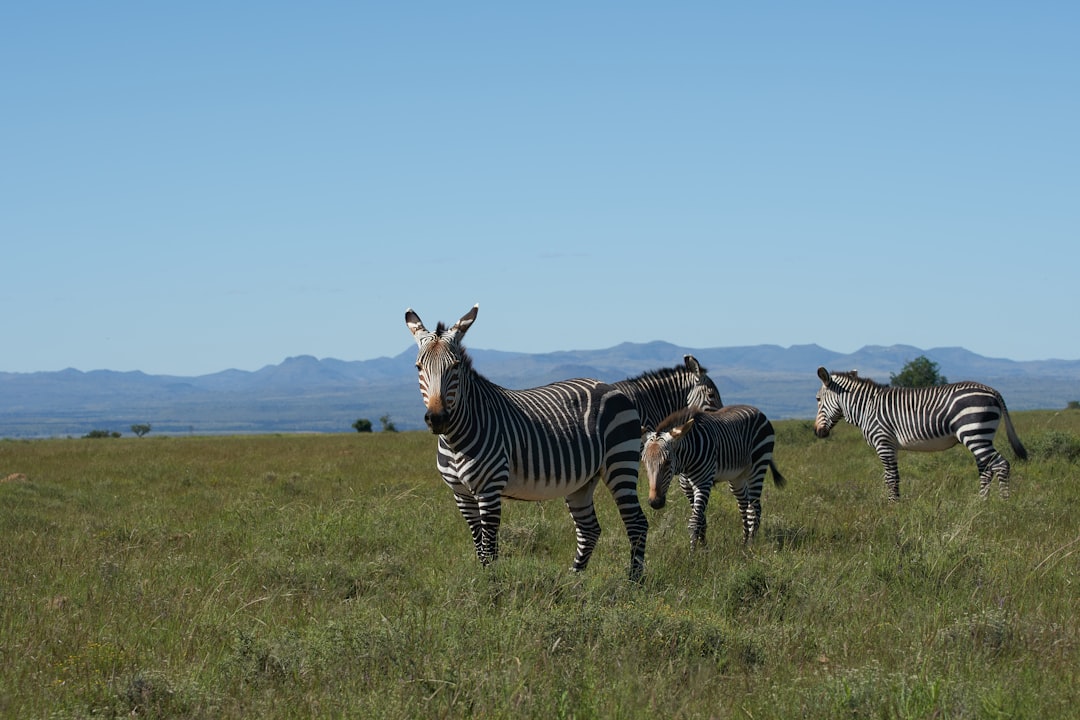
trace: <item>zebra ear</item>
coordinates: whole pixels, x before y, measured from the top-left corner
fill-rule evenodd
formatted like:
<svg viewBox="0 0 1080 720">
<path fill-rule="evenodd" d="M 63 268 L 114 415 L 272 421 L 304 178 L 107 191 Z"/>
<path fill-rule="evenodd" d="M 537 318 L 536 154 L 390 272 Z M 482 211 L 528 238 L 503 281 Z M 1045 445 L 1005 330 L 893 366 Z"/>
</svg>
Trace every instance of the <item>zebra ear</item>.
<svg viewBox="0 0 1080 720">
<path fill-rule="evenodd" d="M 686 368 L 698 375 L 704 374 L 706 372 L 695 357 L 689 353 L 684 356 L 684 363 Z"/>
<path fill-rule="evenodd" d="M 690 420 L 672 429 L 670 433 L 673 439 L 677 439 L 688 432 L 694 423 L 694 418 L 691 418 Z"/>
<path fill-rule="evenodd" d="M 410 308 L 406 310 L 405 317 L 406 325 L 418 343 L 423 335 L 429 334 L 418 315 Z"/>
<path fill-rule="evenodd" d="M 823 383 L 827 385 L 830 381 L 830 375 L 828 371 L 823 367 L 818 367 L 817 374 Z"/>
<path fill-rule="evenodd" d="M 453 341 L 460 342 L 466 332 L 476 319 L 479 306 L 477 302 L 470 311 L 460 318 L 458 322 L 450 328 L 447 334 Z"/>
</svg>

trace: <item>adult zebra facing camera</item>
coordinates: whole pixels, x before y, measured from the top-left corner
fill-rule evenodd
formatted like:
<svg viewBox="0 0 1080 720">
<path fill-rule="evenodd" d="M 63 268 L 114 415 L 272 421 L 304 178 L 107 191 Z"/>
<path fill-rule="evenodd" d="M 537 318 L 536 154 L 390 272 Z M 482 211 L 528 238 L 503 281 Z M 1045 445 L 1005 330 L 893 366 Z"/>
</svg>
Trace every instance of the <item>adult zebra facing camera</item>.
<svg viewBox="0 0 1080 720">
<path fill-rule="evenodd" d="M 593 492 L 601 479 L 615 498 L 631 546 L 630 579 L 639 580 L 643 572 L 648 522 L 640 506 L 637 493 L 641 425 L 639 414 L 631 400 L 616 388 L 592 379 L 571 379 L 521 391 L 501 387 L 476 371 L 461 341 L 477 317 L 478 304 L 448 328 L 441 322 L 430 332 L 412 309 L 406 310 L 405 321 L 419 348 L 416 363 L 427 426 L 438 436 L 437 467 L 469 527 L 478 559 L 486 565 L 497 558 L 502 498 L 537 501 L 564 497 L 575 526 L 577 549 L 571 570 L 585 570 L 601 532 L 594 507 Z"/>
</svg>

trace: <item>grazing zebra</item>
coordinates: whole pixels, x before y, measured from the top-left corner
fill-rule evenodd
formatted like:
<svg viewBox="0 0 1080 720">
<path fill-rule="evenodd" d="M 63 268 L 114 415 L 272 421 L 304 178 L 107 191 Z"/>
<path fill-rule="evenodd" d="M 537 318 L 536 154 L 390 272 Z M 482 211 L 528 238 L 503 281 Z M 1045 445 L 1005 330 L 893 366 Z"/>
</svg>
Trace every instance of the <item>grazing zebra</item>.
<svg viewBox="0 0 1080 720">
<path fill-rule="evenodd" d="M 746 405 L 733 405 L 714 411 L 703 411 L 692 408 L 681 409 L 666 418 L 655 431 L 646 432 L 644 439 L 641 465 L 649 481 L 649 503 L 655 510 L 664 507 L 672 476 L 679 475 L 679 485 L 693 506 L 689 526 L 692 547 L 706 543 L 706 510 L 714 482 L 725 479 L 737 501 L 742 518 L 744 544 L 752 541 L 761 523 L 760 497 L 765 474 L 771 469 L 775 486 L 783 487 L 786 481 L 773 462 L 774 432 L 772 424 L 759 409 Z"/>
<path fill-rule="evenodd" d="M 830 372 L 819 366 L 817 373 L 822 385 L 817 394 L 817 411 L 814 428 L 817 437 L 826 438 L 834 424 L 842 417 L 859 428 L 868 444 L 875 449 L 883 465 L 885 486 L 890 500 L 899 500 L 899 478 L 897 454 L 900 449 L 927 452 L 945 450 L 961 442 L 974 455 L 980 475 L 980 495 L 986 498 L 993 476 L 997 474 L 1000 496 L 1008 498 L 1010 464 L 994 447 L 993 440 L 1000 421 L 1003 416 L 1009 441 L 1016 456 L 1025 461 L 1028 454 L 1016 434 L 1001 393 L 990 387 L 976 382 L 961 382 L 929 387 L 890 387 L 858 376 L 856 372 Z"/>
<path fill-rule="evenodd" d="M 643 430 L 651 430 L 669 414 L 685 407 L 696 407 L 707 410 L 715 410 L 723 406 L 718 388 L 694 356 L 687 353 L 684 357 L 684 365 L 647 372 L 635 377 L 612 383 L 618 389 L 628 396 L 634 403 L 640 413 Z"/>
<path fill-rule="evenodd" d="M 631 546 L 630 578 L 636 581 L 642 576 L 648 523 L 638 501 L 637 488 L 640 446 L 640 418 L 630 399 L 610 385 L 591 379 L 573 379 L 525 390 L 511 390 L 497 385 L 476 372 L 461 342 L 478 313 L 478 304 L 448 329 L 441 321 L 434 332 L 428 331 L 412 308 L 406 311 L 405 321 L 419 347 L 416 364 L 427 426 L 439 436 L 436 464 L 471 532 L 478 558 L 485 565 L 497 559 L 502 498 L 536 501 L 564 497 L 575 525 L 578 549 L 571 570 L 584 571 L 601 533 L 594 508 L 593 492 L 602 478 L 617 503 Z"/>
</svg>

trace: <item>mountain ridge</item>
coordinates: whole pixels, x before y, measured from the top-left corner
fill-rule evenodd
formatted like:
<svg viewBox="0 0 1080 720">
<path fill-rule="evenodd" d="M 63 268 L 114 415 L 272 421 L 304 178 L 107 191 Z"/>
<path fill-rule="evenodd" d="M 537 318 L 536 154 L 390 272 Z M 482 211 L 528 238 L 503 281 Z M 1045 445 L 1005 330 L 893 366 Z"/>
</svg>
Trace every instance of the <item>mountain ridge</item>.
<svg viewBox="0 0 1080 720">
<path fill-rule="evenodd" d="M 416 350 L 410 345 L 397 356 L 351 361 L 297 354 L 254 371 L 230 369 L 199 376 L 153 375 L 138 371 L 67 369 L 26 373 L 0 372 L 0 437 L 40 437 L 82 435 L 94 429 L 127 432 L 132 424 L 150 423 L 157 433 L 347 432 L 356 419 L 388 416 L 399 430 L 422 429 L 422 411 L 414 366 Z M 600 350 L 565 350 L 536 354 L 469 348 L 476 370 L 493 381 L 510 388 L 531 387 L 574 376 L 587 376 L 610 382 L 681 363 L 684 354 L 693 354 L 710 371 L 726 404 L 754 404 L 774 419 L 813 417 L 817 366 L 851 371 L 885 382 L 916 356 L 929 357 L 949 380 L 978 380 L 1000 389 L 1012 410 L 1058 408 L 1080 398 L 1080 360 L 1019 361 L 984 357 L 960 347 L 921 349 L 910 345 L 865 346 L 852 353 L 839 353 L 814 344 L 686 348 L 659 340 L 645 343 L 624 343 Z"/>
</svg>

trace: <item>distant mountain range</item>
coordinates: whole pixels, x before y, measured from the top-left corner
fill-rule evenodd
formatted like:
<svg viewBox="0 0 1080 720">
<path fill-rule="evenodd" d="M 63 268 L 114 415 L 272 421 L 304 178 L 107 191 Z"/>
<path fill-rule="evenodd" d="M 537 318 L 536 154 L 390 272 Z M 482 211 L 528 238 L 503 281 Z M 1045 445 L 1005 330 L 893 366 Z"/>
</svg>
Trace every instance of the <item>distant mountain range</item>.
<svg viewBox="0 0 1080 720">
<path fill-rule="evenodd" d="M 402 354 L 359 362 L 298 356 L 253 372 L 233 370 L 193 377 L 98 370 L 0 374 L 0 437 L 82 436 L 95 429 L 129 434 L 132 424 L 151 424 L 153 434 L 297 432 L 351 432 L 355 419 L 369 418 L 377 431 L 384 415 L 400 430 L 421 429 L 423 412 L 415 369 L 415 350 L 411 345 Z M 939 372 L 951 381 L 974 379 L 997 387 L 1012 410 L 1064 408 L 1069 401 L 1080 400 L 1080 360 L 1016 361 L 983 357 L 961 348 L 921 349 L 904 345 L 866 347 L 847 355 L 810 344 L 785 348 L 774 345 L 697 349 L 679 347 L 663 341 L 643 344 L 625 343 L 608 349 L 530 354 L 470 349 L 476 370 L 493 381 L 511 388 L 531 387 L 570 377 L 594 377 L 609 382 L 635 376 L 646 371 L 681 364 L 685 353 L 695 354 L 719 386 L 725 404 L 756 404 L 772 419 L 811 418 L 815 414 L 816 368 L 854 370 L 885 383 L 908 362 L 922 355 L 937 363 Z"/>
</svg>

